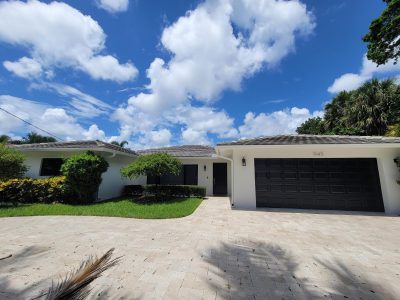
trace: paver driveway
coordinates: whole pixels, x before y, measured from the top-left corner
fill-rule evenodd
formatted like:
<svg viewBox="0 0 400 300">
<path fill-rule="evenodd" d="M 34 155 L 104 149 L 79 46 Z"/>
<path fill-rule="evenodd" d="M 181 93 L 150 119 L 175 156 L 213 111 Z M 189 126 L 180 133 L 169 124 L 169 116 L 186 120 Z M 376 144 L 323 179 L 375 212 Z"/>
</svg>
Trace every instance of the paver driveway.
<svg viewBox="0 0 400 300">
<path fill-rule="evenodd" d="M 78 265 L 81 260 L 92 254 L 101 254 L 112 247 L 116 247 L 116 255 L 123 255 L 123 262 L 109 271 L 95 282 L 91 298 L 110 299 L 277 299 L 349 298 L 354 299 L 400 299 L 400 218 L 380 215 L 360 215 L 354 214 L 264 210 L 250 211 L 230 210 L 228 198 L 211 198 L 204 201 L 194 214 L 186 218 L 169 220 L 147 220 L 95 217 L 28 217 L 0 219 L 0 258 L 13 253 L 11 258 L 0 260 L 0 299 L 28 298 L 36 295 L 66 270 Z"/>
</svg>

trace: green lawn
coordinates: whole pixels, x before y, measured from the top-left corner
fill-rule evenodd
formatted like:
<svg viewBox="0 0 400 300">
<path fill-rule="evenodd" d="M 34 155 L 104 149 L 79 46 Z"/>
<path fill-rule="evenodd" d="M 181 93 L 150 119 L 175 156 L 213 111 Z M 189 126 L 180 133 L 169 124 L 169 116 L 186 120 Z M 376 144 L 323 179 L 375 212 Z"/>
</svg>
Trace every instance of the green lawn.
<svg viewBox="0 0 400 300">
<path fill-rule="evenodd" d="M 198 198 L 187 198 L 179 199 L 162 203 L 138 203 L 127 198 L 88 205 L 45 204 L 31 204 L 8 207 L 0 206 L 0 217 L 29 216 L 60 215 L 91 216 L 128 217 L 126 218 L 156 219 L 177 218 L 187 216 L 193 213 L 200 204 L 202 200 Z"/>
</svg>

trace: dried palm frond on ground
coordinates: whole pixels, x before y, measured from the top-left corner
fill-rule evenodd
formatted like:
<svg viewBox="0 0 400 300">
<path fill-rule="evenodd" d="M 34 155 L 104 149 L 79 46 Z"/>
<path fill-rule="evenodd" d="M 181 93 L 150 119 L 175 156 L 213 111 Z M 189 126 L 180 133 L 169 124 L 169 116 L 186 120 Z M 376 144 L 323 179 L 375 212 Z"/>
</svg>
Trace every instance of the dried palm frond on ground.
<svg viewBox="0 0 400 300">
<path fill-rule="evenodd" d="M 45 300 L 83 300 L 91 293 L 90 283 L 101 276 L 103 272 L 119 263 L 121 258 L 121 256 L 111 260 L 114 249 L 113 247 L 100 258 L 94 257 L 89 257 L 86 261 L 82 262 L 79 268 L 70 272 L 63 280 L 56 284 L 52 283 L 51 287 L 48 291 L 37 298 L 36 299 L 46 296 Z"/>
</svg>

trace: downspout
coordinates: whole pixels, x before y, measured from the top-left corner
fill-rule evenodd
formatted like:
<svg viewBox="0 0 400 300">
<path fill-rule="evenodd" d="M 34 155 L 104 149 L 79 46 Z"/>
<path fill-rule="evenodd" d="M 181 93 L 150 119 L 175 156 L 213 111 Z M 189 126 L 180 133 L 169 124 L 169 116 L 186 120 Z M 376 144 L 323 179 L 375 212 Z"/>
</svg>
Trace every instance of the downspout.
<svg viewBox="0 0 400 300">
<path fill-rule="evenodd" d="M 231 195 L 230 199 L 231 207 L 234 207 L 234 183 L 234 164 L 233 159 L 216 154 L 213 154 L 212 157 L 214 158 L 218 158 L 230 161 L 231 163 Z"/>
</svg>

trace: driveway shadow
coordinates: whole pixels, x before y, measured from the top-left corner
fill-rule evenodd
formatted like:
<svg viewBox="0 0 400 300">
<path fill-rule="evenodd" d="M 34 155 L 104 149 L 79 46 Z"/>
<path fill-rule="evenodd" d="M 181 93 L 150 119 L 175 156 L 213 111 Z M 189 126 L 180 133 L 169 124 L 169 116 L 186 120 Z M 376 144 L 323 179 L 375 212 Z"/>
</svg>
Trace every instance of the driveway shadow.
<svg viewBox="0 0 400 300">
<path fill-rule="evenodd" d="M 31 281 L 31 277 L 34 275 L 25 276 L 26 280 L 24 288 L 15 288 L 12 283 L 13 279 L 13 274 L 22 270 L 29 267 L 31 261 L 37 259 L 38 256 L 44 255 L 48 251 L 47 247 L 34 246 L 30 246 L 23 249 L 16 253 L 9 253 L 13 255 L 11 257 L 0 260 L 0 299 L 27 299 L 28 296 L 39 294 L 41 290 L 37 290 L 39 285 L 40 287 L 44 280 L 37 281 L 32 284 L 28 284 L 27 282 Z M 17 280 L 24 280 L 24 277 L 21 277 Z M 28 273 L 32 272 L 30 269 Z"/>
<path fill-rule="evenodd" d="M 395 299 L 386 290 L 384 295 L 377 289 L 378 285 L 354 274 L 347 266 L 338 262 L 330 263 L 314 260 L 323 266 L 318 269 L 318 274 L 311 274 L 314 278 L 297 277 L 295 273 L 299 273 L 299 263 L 287 252 L 279 246 L 262 242 L 253 242 L 246 239 L 240 242 L 232 243 L 221 243 L 220 247 L 208 249 L 203 258 L 209 265 L 207 283 L 212 290 L 216 291 L 218 296 L 223 299 L 319 299 L 323 298 L 332 299 Z M 324 278 L 332 278 L 332 282 L 320 281 L 317 276 L 324 276 Z"/>
</svg>

